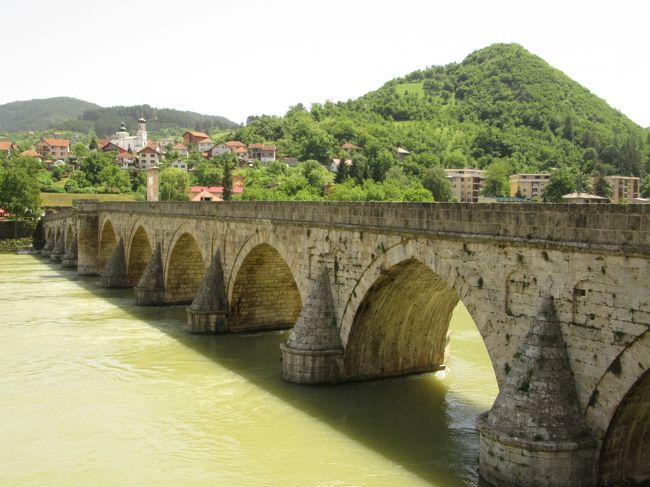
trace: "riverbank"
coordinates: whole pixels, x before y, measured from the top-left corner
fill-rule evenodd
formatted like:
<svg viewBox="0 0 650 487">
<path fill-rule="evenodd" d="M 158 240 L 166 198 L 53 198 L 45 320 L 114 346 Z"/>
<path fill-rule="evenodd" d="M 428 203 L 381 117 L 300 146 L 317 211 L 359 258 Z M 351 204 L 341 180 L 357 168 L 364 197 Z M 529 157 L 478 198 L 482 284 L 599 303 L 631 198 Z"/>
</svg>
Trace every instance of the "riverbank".
<svg viewBox="0 0 650 487">
<path fill-rule="evenodd" d="M 30 238 L 8 239 L 4 240 L 0 240 L 0 254 L 11 254 L 16 253 L 17 250 L 26 249 L 31 249 L 32 243 L 32 239 Z"/>
</svg>

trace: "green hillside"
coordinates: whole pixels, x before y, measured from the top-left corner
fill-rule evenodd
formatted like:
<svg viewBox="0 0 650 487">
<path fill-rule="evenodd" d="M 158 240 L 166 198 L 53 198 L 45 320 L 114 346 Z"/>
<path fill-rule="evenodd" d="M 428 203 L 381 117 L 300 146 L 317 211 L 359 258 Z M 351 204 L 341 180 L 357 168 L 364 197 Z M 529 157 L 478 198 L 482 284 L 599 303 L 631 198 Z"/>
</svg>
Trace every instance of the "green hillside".
<svg viewBox="0 0 650 487">
<path fill-rule="evenodd" d="M 190 129 L 209 131 L 217 129 L 232 129 L 239 125 L 223 117 L 164 108 L 160 109 L 145 105 L 103 108 L 98 105 L 73 98 L 59 97 L 13 102 L 0 106 L 0 133 L 5 132 L 43 131 L 48 130 L 82 132 L 87 133 L 93 131 L 101 137 L 114 133 L 119 127 L 122 121 L 126 122 L 128 130 L 135 131 L 138 117 L 144 116 L 148 122 L 148 131 L 156 133 L 175 133 Z"/>
<path fill-rule="evenodd" d="M 75 119 L 84 113 L 84 111 L 100 108 L 98 105 L 74 98 L 64 97 L 55 97 L 57 98 L 39 99 L 12 102 L 0 106 L 0 132 L 39 131 L 46 130 L 50 128 L 57 128 L 68 120 Z"/>
<path fill-rule="evenodd" d="M 470 54 L 462 62 L 420 70 L 389 82 L 377 90 L 349 102 L 316 104 L 309 111 L 300 105 L 292 107 L 284 117 L 263 117 L 231 135 L 248 143 L 269 140 L 277 141 L 284 155 L 301 159 L 315 159 L 323 163 L 340 154 L 340 144 L 350 141 L 363 148 L 356 156 L 359 161 L 361 175 L 381 181 L 396 163 L 395 147 L 404 147 L 411 153 L 400 165 L 407 175 L 421 176 L 430 166 L 463 167 L 486 167 L 497 160 L 506 164 L 509 172 L 535 171 L 567 166 L 586 174 L 644 174 L 649 168 L 649 137 L 647 131 L 564 74 L 517 44 L 496 44 Z"/>
<path fill-rule="evenodd" d="M 148 105 L 137 105 L 139 106 L 100 108 L 91 109 L 84 112 L 76 123 L 92 123 L 95 133 L 101 137 L 111 135 L 119 128 L 121 121 L 125 122 L 128 131 L 133 132 L 137 129 L 137 121 L 142 115 L 147 121 L 147 130 L 154 133 L 169 132 L 181 132 L 185 129 L 193 129 L 208 132 L 218 129 L 230 129 L 238 127 L 238 124 L 223 117 L 206 115 L 193 112 L 162 108 L 155 108 Z"/>
</svg>

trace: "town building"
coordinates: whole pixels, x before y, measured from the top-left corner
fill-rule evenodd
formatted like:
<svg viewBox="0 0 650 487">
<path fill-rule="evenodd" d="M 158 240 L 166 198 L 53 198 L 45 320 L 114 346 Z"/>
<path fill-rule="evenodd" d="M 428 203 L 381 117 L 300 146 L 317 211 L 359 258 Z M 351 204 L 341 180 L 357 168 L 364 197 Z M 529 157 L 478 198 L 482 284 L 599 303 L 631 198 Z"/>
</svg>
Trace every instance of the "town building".
<svg viewBox="0 0 650 487">
<path fill-rule="evenodd" d="M 199 140 L 196 145 L 197 147 L 198 152 L 202 152 L 201 153 L 210 151 L 215 145 L 214 141 L 208 138 L 208 139 Z"/>
<path fill-rule="evenodd" d="M 450 181 L 452 188 L 452 195 L 460 202 L 478 202 L 478 198 L 483 186 L 483 182 L 486 174 L 486 170 L 470 169 L 453 169 L 446 169 L 447 176 Z"/>
<path fill-rule="evenodd" d="M 404 158 L 410 154 L 411 153 L 407 150 L 401 147 L 398 147 L 396 150 L 397 157 L 399 161 L 403 161 Z"/>
<path fill-rule="evenodd" d="M 332 159 L 329 166 L 329 170 L 334 173 L 338 173 L 342 160 L 338 158 L 333 158 L 335 159 Z M 347 166 L 351 166 L 352 164 L 352 160 L 350 159 L 345 159 L 343 163 Z"/>
<path fill-rule="evenodd" d="M 276 146 L 272 144 L 255 143 L 250 145 L 248 149 L 248 154 L 249 158 L 259 160 L 263 163 L 267 163 L 275 160 L 276 154 Z"/>
<path fill-rule="evenodd" d="M 616 176 L 605 176 L 604 179 L 609 183 L 612 188 L 612 193 L 611 200 L 613 203 L 630 202 L 639 197 L 640 185 L 640 178 L 636 177 Z"/>
<path fill-rule="evenodd" d="M 514 197 L 518 195 L 527 199 L 541 199 L 545 188 L 550 180 L 550 174 L 546 173 L 529 173 L 524 174 L 514 174 L 510 176 L 510 196 Z"/>
<path fill-rule="evenodd" d="M 173 145 L 172 150 L 174 152 L 178 154 L 179 156 L 184 157 L 188 157 L 189 155 L 189 151 L 187 147 L 182 143 L 177 143 Z"/>
<path fill-rule="evenodd" d="M 191 169 L 191 164 L 188 162 L 183 160 L 177 159 L 178 160 L 174 160 L 171 164 L 172 167 L 186 171 L 190 171 Z"/>
<path fill-rule="evenodd" d="M 348 142 L 348 143 L 343 144 L 341 147 L 341 149 L 345 150 L 349 152 L 350 152 L 361 149 L 360 148 L 360 147 L 354 144 Z"/>
<path fill-rule="evenodd" d="M 7 157 L 11 157 L 12 153 L 16 151 L 17 147 L 14 143 L 10 141 L 0 140 L 0 154 L 3 154 L 7 156 Z"/>
<path fill-rule="evenodd" d="M 138 169 L 145 170 L 151 167 L 158 166 L 159 162 L 159 154 L 152 146 L 147 146 L 138 152 Z"/>
<path fill-rule="evenodd" d="M 147 146 L 148 142 L 147 138 L 146 121 L 142 116 L 138 121 L 137 130 L 135 135 L 131 136 L 127 131 L 124 123 L 121 124 L 120 130 L 110 137 L 110 142 L 124 150 L 129 150 L 135 153 Z"/>
<path fill-rule="evenodd" d="M 36 150 L 44 159 L 65 160 L 69 157 L 70 151 L 70 144 L 68 139 L 53 139 L 43 138 L 36 144 Z"/>
<path fill-rule="evenodd" d="M 188 147 L 193 146 L 197 146 L 200 141 L 207 139 L 210 139 L 208 135 L 202 132 L 196 131 L 186 131 L 182 136 L 184 144 Z"/>
<path fill-rule="evenodd" d="M 30 157 L 39 159 L 42 163 L 44 157 L 33 149 L 29 149 L 21 153 L 20 155 L 24 157 Z"/>
<path fill-rule="evenodd" d="M 586 193 L 582 192 L 578 193 L 574 192 L 566 195 L 561 196 L 564 203 L 581 204 L 599 204 L 610 203 L 610 199 L 608 198 Z"/>
<path fill-rule="evenodd" d="M 122 169 L 127 170 L 135 166 L 137 159 L 135 155 L 126 151 L 121 151 L 116 157 L 116 162 L 118 166 Z"/>
<path fill-rule="evenodd" d="M 223 186 L 213 186 L 209 187 L 203 186 L 192 186 L 190 189 L 190 197 L 191 201 L 223 201 L 223 193 L 224 189 Z M 244 190 L 243 180 L 239 181 L 233 178 L 233 183 L 232 194 L 242 194 Z"/>
</svg>

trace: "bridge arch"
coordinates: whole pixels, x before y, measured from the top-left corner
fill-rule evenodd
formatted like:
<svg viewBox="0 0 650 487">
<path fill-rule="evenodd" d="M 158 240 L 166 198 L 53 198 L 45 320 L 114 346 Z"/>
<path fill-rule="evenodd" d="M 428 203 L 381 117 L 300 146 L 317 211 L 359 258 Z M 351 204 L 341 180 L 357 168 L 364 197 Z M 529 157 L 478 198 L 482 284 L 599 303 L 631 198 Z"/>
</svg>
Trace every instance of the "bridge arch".
<svg viewBox="0 0 650 487">
<path fill-rule="evenodd" d="M 291 269 L 296 269 L 297 263 L 281 253 L 282 245 L 266 232 L 258 232 L 245 243 L 240 250 L 232 267 L 228 284 L 228 291 L 230 306 L 229 328 L 233 331 L 288 328 L 294 325 L 302 309 L 303 298 L 296 283 L 295 272 Z"/>
<path fill-rule="evenodd" d="M 129 287 L 137 285 L 152 254 L 152 248 L 151 241 L 147 232 L 143 225 L 137 225 L 131 236 L 129 244 L 129 250 L 127 262 L 127 274 Z"/>
<path fill-rule="evenodd" d="M 635 340 L 612 362 L 594 390 L 586 410 L 587 421 L 597 437 L 603 440 L 598 468 L 599 472 L 599 484 L 608 485 L 619 485 L 631 479 L 638 483 L 650 480 L 650 331 L 646 331 Z"/>
<path fill-rule="evenodd" d="M 98 258 L 99 269 L 103 270 L 111 256 L 117 247 L 118 241 L 116 232 L 110 219 L 105 219 L 102 226 L 100 236 Z"/>
<path fill-rule="evenodd" d="M 206 260 L 202 253 L 197 240 L 187 228 L 181 227 L 175 236 L 171 243 L 165 268 L 165 289 L 166 301 L 170 303 L 191 303 L 199 288 L 206 270 Z"/>
<path fill-rule="evenodd" d="M 459 300 L 463 301 L 478 328 L 481 335 L 485 336 L 484 318 L 476 305 L 480 300 L 473 297 L 472 288 L 456 269 L 432 250 L 415 241 L 408 241 L 397 244 L 375 259 L 364 272 L 345 307 L 341 321 L 340 336 L 345 348 L 344 363 L 344 376 L 349 379 L 363 379 L 398 375 L 434 370 L 444 365 L 448 351 L 448 329 L 453 311 Z"/>
</svg>

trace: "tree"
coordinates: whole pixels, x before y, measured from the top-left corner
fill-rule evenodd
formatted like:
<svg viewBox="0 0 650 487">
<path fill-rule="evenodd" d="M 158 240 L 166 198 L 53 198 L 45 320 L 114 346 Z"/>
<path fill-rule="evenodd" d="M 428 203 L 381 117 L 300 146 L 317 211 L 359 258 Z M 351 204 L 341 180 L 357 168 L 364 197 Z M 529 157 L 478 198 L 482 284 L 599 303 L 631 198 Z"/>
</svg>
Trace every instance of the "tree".
<svg viewBox="0 0 650 487">
<path fill-rule="evenodd" d="M 644 179 L 641 185 L 640 192 L 641 192 L 641 196 L 645 198 L 650 197 L 650 174 L 644 178 Z"/>
<path fill-rule="evenodd" d="M 575 175 L 569 168 L 561 168 L 552 173 L 548 183 L 544 190 L 543 197 L 543 202 L 562 202 L 562 196 L 574 192 L 576 189 L 576 180 Z"/>
<path fill-rule="evenodd" d="M 204 186 L 216 186 L 222 184 L 224 173 L 224 167 L 215 161 L 209 161 L 205 160 L 198 163 L 194 168 L 192 175 L 197 185 Z"/>
<path fill-rule="evenodd" d="M 40 189 L 36 180 L 22 168 L 12 168 L 0 174 L 0 206 L 16 216 L 22 217 L 35 215 L 40 210 Z"/>
<path fill-rule="evenodd" d="M 505 196 L 509 196 L 510 192 L 510 183 L 508 175 L 508 167 L 506 163 L 502 161 L 497 161 L 488 166 L 486 173 L 486 178 L 483 185 L 482 194 L 486 196 L 498 197 Z"/>
<path fill-rule="evenodd" d="M 593 190 L 595 195 L 603 197 L 610 198 L 613 193 L 613 189 L 611 185 L 603 176 L 597 178 L 593 186 Z"/>
<path fill-rule="evenodd" d="M 130 191 L 131 187 L 131 182 L 127 172 L 114 164 L 110 164 L 103 167 L 98 176 L 101 184 L 102 184 L 106 192 L 116 192 L 125 193 Z"/>
<path fill-rule="evenodd" d="M 176 168 L 168 168 L 160 172 L 160 197 L 161 201 L 186 201 L 190 198 L 188 196 L 189 186 L 189 176 L 187 172 Z"/>
<path fill-rule="evenodd" d="M 453 196 L 452 191 L 452 187 L 445 170 L 439 166 L 434 166 L 426 170 L 422 179 L 422 185 L 432 193 L 434 200 L 440 202 L 451 201 Z"/>
<path fill-rule="evenodd" d="M 91 186 L 91 184 L 88 180 L 84 171 L 80 170 L 76 170 L 71 173 L 70 178 L 65 182 L 64 188 L 67 193 L 79 193 L 83 189 Z"/>
</svg>

